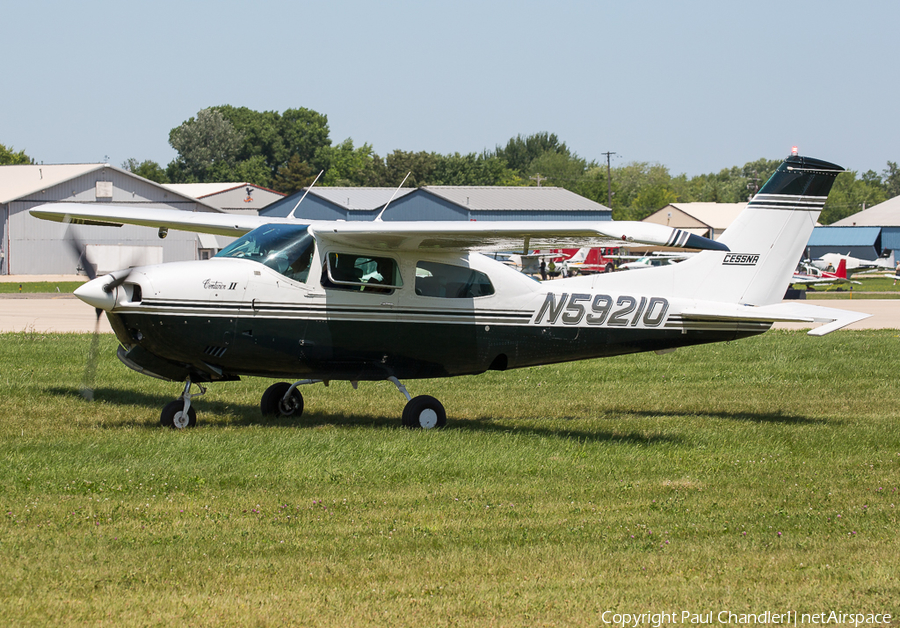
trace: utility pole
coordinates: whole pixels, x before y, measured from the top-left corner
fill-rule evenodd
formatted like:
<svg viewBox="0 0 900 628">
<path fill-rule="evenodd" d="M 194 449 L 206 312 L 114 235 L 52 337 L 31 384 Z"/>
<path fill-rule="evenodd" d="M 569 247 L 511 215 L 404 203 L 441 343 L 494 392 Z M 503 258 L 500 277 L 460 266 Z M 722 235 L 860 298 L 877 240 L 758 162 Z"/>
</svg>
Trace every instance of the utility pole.
<svg viewBox="0 0 900 628">
<path fill-rule="evenodd" d="M 529 177 L 531 180 L 535 180 L 537 184 L 537 187 L 541 187 L 541 181 L 547 180 L 549 178 L 547 177 L 543 177 L 538 173 L 537 172 L 535 176 Z"/>
<path fill-rule="evenodd" d="M 612 210 L 611 193 L 611 168 L 610 164 L 611 156 L 612 155 L 618 154 L 614 152 L 606 152 L 601 154 L 607 155 L 607 174 L 608 196 L 608 207 Z"/>
</svg>

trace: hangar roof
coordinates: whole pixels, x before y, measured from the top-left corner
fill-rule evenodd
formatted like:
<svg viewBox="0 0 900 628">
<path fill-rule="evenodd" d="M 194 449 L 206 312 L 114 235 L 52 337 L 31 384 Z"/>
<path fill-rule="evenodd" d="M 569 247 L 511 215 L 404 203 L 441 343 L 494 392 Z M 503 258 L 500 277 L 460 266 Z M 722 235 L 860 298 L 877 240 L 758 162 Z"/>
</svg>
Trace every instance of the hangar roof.
<svg viewBox="0 0 900 628">
<path fill-rule="evenodd" d="M 807 246 L 873 246 L 881 232 L 880 227 L 858 227 L 830 226 L 819 226 L 814 229 Z"/>
<path fill-rule="evenodd" d="M 377 187 L 316 187 L 309 190 L 309 194 L 314 195 L 347 209 L 352 210 L 373 210 L 386 204 L 396 192 L 395 200 L 415 191 L 415 188 Z"/>
<path fill-rule="evenodd" d="M 61 184 L 65 182 L 90 173 L 106 169 L 112 170 L 140 180 L 152 186 L 162 188 L 160 185 L 130 172 L 105 163 L 92 163 L 90 164 L 50 164 L 4 165 L 0 167 L 0 204 L 6 204 Z M 202 200 L 197 200 L 178 191 L 172 190 L 177 195 L 189 199 L 210 210 L 220 212 L 221 210 Z"/>
<path fill-rule="evenodd" d="M 889 226 L 891 227 L 900 226 L 900 195 L 857 213 L 835 222 L 832 226 L 865 226 L 882 227 Z"/>
<path fill-rule="evenodd" d="M 576 212 L 611 213 L 609 208 L 563 188 L 553 187 L 479 186 L 424 186 L 419 188 L 372 187 L 315 187 L 309 190 L 309 196 L 318 198 L 345 210 L 358 212 L 375 211 L 383 208 L 393 196 L 394 203 L 403 198 L 429 197 L 441 200 L 471 212 L 515 212 Z M 299 192 L 277 201 L 262 210 L 264 214 L 286 215 L 294 208 L 303 193 Z"/>
<path fill-rule="evenodd" d="M 98 163 L 94 164 L 24 165 L 7 165 L 0 167 L 0 204 L 5 204 L 56 185 L 76 177 L 107 167 L 108 164 Z"/>
<path fill-rule="evenodd" d="M 171 184 L 162 184 L 166 188 L 184 195 L 199 199 L 233 190 L 249 187 L 266 191 L 279 196 L 286 196 L 283 194 L 255 184 L 244 182 L 221 182 L 219 183 L 193 183 Z"/>
<path fill-rule="evenodd" d="M 478 186 L 424 186 L 422 190 L 471 210 L 514 211 L 542 210 L 549 211 L 610 211 L 608 207 L 563 188 L 553 187 Z"/>
</svg>

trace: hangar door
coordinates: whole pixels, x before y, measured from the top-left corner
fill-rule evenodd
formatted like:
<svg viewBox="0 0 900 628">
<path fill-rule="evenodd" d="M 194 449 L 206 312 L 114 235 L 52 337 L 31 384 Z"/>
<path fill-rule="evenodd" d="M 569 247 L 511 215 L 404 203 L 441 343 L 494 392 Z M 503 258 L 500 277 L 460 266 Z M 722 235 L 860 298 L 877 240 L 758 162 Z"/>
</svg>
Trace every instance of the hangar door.
<svg viewBox="0 0 900 628">
<path fill-rule="evenodd" d="M 163 246 L 109 245 L 95 245 L 89 244 L 85 247 L 88 260 L 92 260 L 96 273 L 100 275 L 124 268 L 163 263 Z"/>
</svg>

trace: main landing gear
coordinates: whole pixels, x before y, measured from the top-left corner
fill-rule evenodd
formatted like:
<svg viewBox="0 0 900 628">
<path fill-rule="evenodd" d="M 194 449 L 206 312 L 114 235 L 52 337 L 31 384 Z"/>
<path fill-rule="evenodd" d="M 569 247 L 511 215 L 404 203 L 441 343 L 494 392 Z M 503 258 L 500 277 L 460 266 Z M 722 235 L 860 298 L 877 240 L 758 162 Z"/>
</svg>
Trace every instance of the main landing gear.
<svg viewBox="0 0 900 628">
<path fill-rule="evenodd" d="M 446 412 L 442 404 L 434 397 L 423 395 L 412 398 L 404 385 L 394 376 L 388 378 L 408 400 L 402 415 L 402 426 L 409 428 L 430 429 L 444 427 L 446 423 Z M 314 380 L 306 379 L 291 384 L 280 382 L 272 385 L 263 394 L 260 405 L 263 416 L 280 417 L 301 417 L 304 406 L 303 397 L 298 389 L 299 385 L 318 383 L 329 383 L 322 380 Z M 352 384 L 355 390 L 358 383 L 354 381 Z"/>
<path fill-rule="evenodd" d="M 444 427 L 447 421 L 446 412 L 442 404 L 436 398 L 426 395 L 421 395 L 413 398 L 402 383 L 396 377 L 390 376 L 387 381 L 391 381 L 407 399 L 402 415 L 402 426 L 413 429 L 431 429 Z M 306 379 L 292 383 L 278 382 L 268 387 L 261 398 L 260 409 L 263 416 L 270 417 L 301 417 L 304 407 L 303 397 L 298 389 L 300 385 L 316 383 L 328 383 L 327 381 Z M 182 429 L 196 426 L 196 412 L 191 404 L 191 400 L 206 393 L 206 389 L 198 384 L 199 393 L 190 394 L 192 383 L 187 379 L 182 396 L 166 405 L 161 413 L 160 422 L 162 426 L 177 429 Z M 352 384 L 355 390 L 358 383 L 354 381 Z"/>
</svg>

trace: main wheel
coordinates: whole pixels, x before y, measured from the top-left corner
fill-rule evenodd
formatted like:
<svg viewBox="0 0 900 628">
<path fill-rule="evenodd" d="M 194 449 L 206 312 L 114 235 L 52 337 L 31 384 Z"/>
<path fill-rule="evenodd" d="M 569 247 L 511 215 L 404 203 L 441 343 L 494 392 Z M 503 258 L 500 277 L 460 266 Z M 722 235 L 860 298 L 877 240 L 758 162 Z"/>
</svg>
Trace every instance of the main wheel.
<svg viewBox="0 0 900 628">
<path fill-rule="evenodd" d="M 175 429 L 181 429 L 195 427 L 197 422 L 196 417 L 196 412 L 193 406 L 190 407 L 186 416 L 184 412 L 184 400 L 180 398 L 171 402 L 164 407 L 160 416 L 160 423 L 163 427 L 167 427 Z"/>
<path fill-rule="evenodd" d="M 302 415 L 304 404 L 302 395 L 296 387 L 287 399 L 284 398 L 287 391 L 291 388 L 291 384 L 284 382 L 279 382 L 269 387 L 264 393 L 261 399 L 260 405 L 262 416 L 278 416 L 285 417 L 294 416 L 298 417 Z"/>
<path fill-rule="evenodd" d="M 404 427 L 416 429 L 427 429 L 440 428 L 446 426 L 446 413 L 442 404 L 436 398 L 426 395 L 422 395 L 413 398 L 408 402 L 404 408 L 402 416 L 402 423 Z"/>
</svg>

